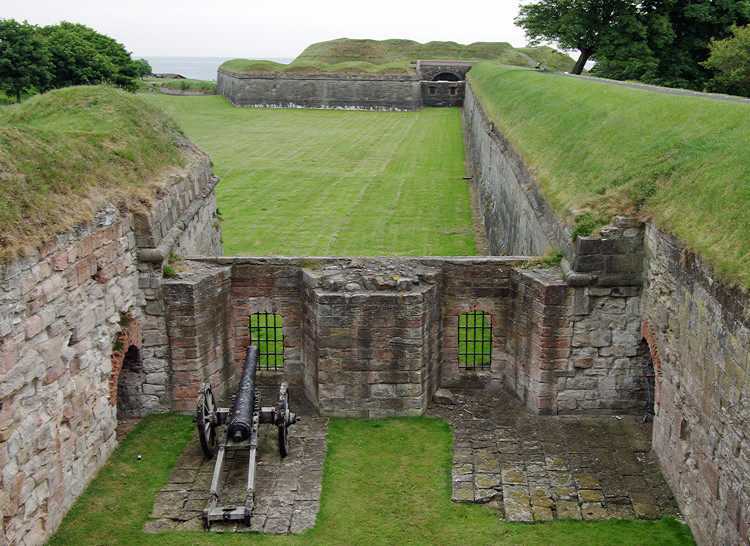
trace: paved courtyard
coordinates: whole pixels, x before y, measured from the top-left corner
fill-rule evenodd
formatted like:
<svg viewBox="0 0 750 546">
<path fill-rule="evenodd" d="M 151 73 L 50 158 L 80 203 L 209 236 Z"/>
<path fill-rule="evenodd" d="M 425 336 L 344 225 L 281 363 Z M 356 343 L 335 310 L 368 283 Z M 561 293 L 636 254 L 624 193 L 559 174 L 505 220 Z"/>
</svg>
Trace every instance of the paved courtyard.
<svg viewBox="0 0 750 546">
<path fill-rule="evenodd" d="M 644 424 L 641 415 L 579 417 L 538 416 L 527 410 L 513 397 L 502 391 L 464 390 L 453 391 L 457 402 L 453 405 L 430 404 L 427 415 L 443 418 L 451 424 L 454 436 L 452 480 L 454 501 L 488 503 L 500 509 L 508 521 L 543 521 L 561 518 L 592 520 L 614 518 L 655 518 L 678 513 L 671 494 L 650 452 L 650 422 Z M 213 524 L 212 531 L 263 532 L 269 534 L 296 534 L 313 527 L 319 507 L 327 419 L 315 416 L 311 405 L 300 390 L 293 388 L 289 407 L 303 419 L 290 428 L 290 454 L 282 461 L 278 452 L 275 427 L 262 424 L 256 482 L 256 506 L 251 527 L 240 524 Z M 179 459 L 166 486 L 161 491 L 143 531 L 203 530 L 202 511 L 206 507 L 215 459 L 205 460 L 196 435 Z M 238 457 L 227 459 L 221 504 L 244 506 L 244 489 L 247 473 L 247 452 L 240 452 Z M 274 400 L 271 391 L 262 400 Z"/>
<path fill-rule="evenodd" d="M 643 423 L 643 417 L 634 415 L 578 417 L 538 416 L 527 410 L 508 393 L 477 390 L 455 391 L 456 405 L 431 405 L 427 414 L 446 419 L 452 426 L 454 437 L 452 479 L 454 501 L 491 503 L 503 509 L 507 521 L 543 521 L 561 518 L 592 520 L 614 518 L 657 518 L 678 512 L 671 493 L 650 451 L 651 422 Z"/>
</svg>

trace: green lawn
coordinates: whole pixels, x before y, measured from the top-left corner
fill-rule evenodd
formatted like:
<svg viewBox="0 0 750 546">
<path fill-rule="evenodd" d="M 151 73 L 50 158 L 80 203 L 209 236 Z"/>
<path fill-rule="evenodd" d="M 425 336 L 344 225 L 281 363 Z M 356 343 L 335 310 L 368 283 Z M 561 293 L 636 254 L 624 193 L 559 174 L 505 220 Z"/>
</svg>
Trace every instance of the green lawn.
<svg viewBox="0 0 750 546">
<path fill-rule="evenodd" d="M 190 417 L 173 415 L 154 415 L 144 420 L 117 450 L 68 515 L 51 544 L 105 544 L 109 545 L 158 544 L 230 544 L 260 542 L 286 545 L 379 544 L 435 544 L 614 545 L 692 545 L 689 529 L 671 518 L 655 521 L 612 521 L 593 523 L 567 521 L 533 524 L 508 523 L 500 521 L 496 510 L 487 506 L 463 503 L 455 504 L 450 501 L 451 435 L 449 426 L 442 420 L 426 418 L 407 418 L 372 421 L 364 420 L 332 419 L 329 426 L 327 455 L 324 467 L 321 506 L 315 528 L 299 536 L 276 536 L 239 534 L 181 533 L 144 534 L 140 530 L 162 485 L 166 482 L 170 467 L 191 435 Z"/>
<path fill-rule="evenodd" d="M 568 209 L 589 210 L 594 214 L 631 214 L 649 218 L 696 250 L 725 277 L 750 288 L 750 104 L 673 95 L 497 66 L 490 63 L 478 63 L 469 74 L 469 81 L 483 103 L 487 113 L 514 145 L 538 179 L 545 197 L 564 219 Z"/>
<path fill-rule="evenodd" d="M 170 111 L 186 132 L 213 160 L 215 173 L 223 179 L 216 189 L 221 213 L 225 254 L 377 256 L 382 255 L 476 255 L 465 166 L 459 109 L 427 109 L 417 112 L 383 112 L 234 108 L 221 96 L 173 97 L 151 94 L 145 96 L 149 101 Z"/>
</svg>

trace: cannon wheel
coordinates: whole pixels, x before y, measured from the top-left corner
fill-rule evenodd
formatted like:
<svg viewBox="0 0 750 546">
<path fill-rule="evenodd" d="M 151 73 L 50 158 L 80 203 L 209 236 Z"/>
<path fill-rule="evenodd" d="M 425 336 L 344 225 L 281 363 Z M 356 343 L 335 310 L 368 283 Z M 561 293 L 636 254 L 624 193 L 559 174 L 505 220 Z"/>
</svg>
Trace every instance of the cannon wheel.
<svg viewBox="0 0 750 546">
<path fill-rule="evenodd" d="M 201 446 L 207 458 L 212 458 L 216 450 L 217 440 L 217 435 L 216 406 L 210 383 L 206 382 L 199 392 L 197 406 L 196 422 L 197 422 Z"/>
<path fill-rule="evenodd" d="M 278 441 L 280 454 L 283 459 L 288 453 L 288 429 L 291 419 L 291 415 L 289 411 L 288 398 L 288 390 L 285 384 L 281 387 L 276 417 L 276 423 L 278 430 Z"/>
</svg>

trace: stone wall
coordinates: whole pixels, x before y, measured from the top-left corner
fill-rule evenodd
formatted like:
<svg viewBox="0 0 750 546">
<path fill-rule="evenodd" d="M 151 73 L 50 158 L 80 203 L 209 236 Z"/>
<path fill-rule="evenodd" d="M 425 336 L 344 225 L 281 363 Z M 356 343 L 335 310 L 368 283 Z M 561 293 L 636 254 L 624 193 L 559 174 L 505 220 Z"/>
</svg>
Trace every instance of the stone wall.
<svg viewBox="0 0 750 546">
<path fill-rule="evenodd" d="M 249 316 L 260 311 L 281 315 L 284 338 L 284 371 L 263 370 L 259 375 L 259 382 L 287 382 L 304 385 L 311 401 L 328 415 L 380 417 L 421 413 L 439 382 L 455 386 L 477 383 L 479 379 L 502 385 L 506 359 L 505 342 L 508 323 L 511 272 L 524 258 L 432 258 L 374 259 L 307 257 L 226 257 L 194 259 L 185 264 L 186 270 L 164 284 L 170 336 L 173 341 L 173 365 L 181 374 L 175 373 L 172 398 L 174 410 L 192 411 L 198 384 L 210 379 L 219 397 L 229 394 L 240 376 L 249 339 Z M 491 367 L 481 372 L 459 371 L 458 327 L 459 315 L 472 311 L 488 312 L 493 328 Z"/>
<path fill-rule="evenodd" d="M 596 283 L 599 275 L 608 280 L 605 272 L 589 271 L 589 285 L 575 287 L 566 282 L 560 269 L 518 269 L 531 258 L 496 257 L 470 258 L 420 258 L 224 257 L 190 260 L 186 271 L 164 285 L 174 368 L 181 373 L 173 385 L 173 409 L 191 411 L 199 383 L 210 379 L 220 397 L 230 393 L 241 371 L 250 337 L 250 316 L 261 311 L 281 315 L 284 338 L 284 365 L 282 371 L 262 370 L 259 381 L 303 384 L 311 401 L 328 416 L 371 417 L 420 414 L 437 385 L 458 387 L 477 386 L 506 387 L 539 413 L 601 413 L 645 411 L 640 382 L 644 370 L 636 354 L 640 324 L 638 298 L 640 287 L 606 287 Z M 459 316 L 473 312 L 486 313 L 492 325 L 490 362 L 486 369 L 466 369 L 459 365 Z M 610 239 L 601 239 L 606 248 L 616 244 Z"/>
<path fill-rule="evenodd" d="M 510 143 L 485 114 L 481 104 L 475 97 L 468 82 L 464 102 L 465 132 L 481 211 L 492 255 L 544 255 L 554 250 L 567 250 L 569 234 L 560 219 L 543 198 L 533 177 Z"/>
<path fill-rule="evenodd" d="M 421 81 L 422 104 L 426 107 L 459 107 L 463 105 L 464 98 L 465 82 L 440 81 L 436 82 L 426 81 Z"/>
<path fill-rule="evenodd" d="M 114 448 L 119 405 L 139 414 L 170 410 L 165 398 L 170 382 L 167 340 L 161 298 L 162 266 L 171 250 L 181 248 L 220 253 L 220 230 L 209 221 L 212 212 L 198 213 L 189 201 L 197 196 L 200 208 L 216 208 L 209 159 L 196 151 L 182 176 L 165 182 L 166 193 L 151 214 L 123 215 L 111 206 L 97 215 L 96 221 L 60 236 L 29 258 L 4 265 L 0 273 L 0 333 L 2 353 L 0 372 L 0 503 L 4 544 L 41 544 L 55 531 L 63 517 Z M 165 253 L 161 262 L 138 263 L 139 251 L 159 255 L 159 245 Z M 194 242 L 171 230 L 193 233 Z"/>
<path fill-rule="evenodd" d="M 216 92 L 224 96 L 235 106 L 252 107 L 287 107 L 375 110 L 416 110 L 422 108 L 420 81 L 416 75 L 393 76 L 371 75 L 308 75 L 285 73 L 265 73 L 249 74 L 229 72 L 219 68 Z"/>
<path fill-rule="evenodd" d="M 676 239 L 649 225 L 646 239 L 647 277 L 643 300 L 643 336 L 648 340 L 657 375 L 657 387 L 652 447 L 680 506 L 699 544 L 747 544 L 750 537 L 750 406 L 747 401 L 750 388 L 750 299 L 748 292 L 721 282 L 699 258 Z"/>
</svg>

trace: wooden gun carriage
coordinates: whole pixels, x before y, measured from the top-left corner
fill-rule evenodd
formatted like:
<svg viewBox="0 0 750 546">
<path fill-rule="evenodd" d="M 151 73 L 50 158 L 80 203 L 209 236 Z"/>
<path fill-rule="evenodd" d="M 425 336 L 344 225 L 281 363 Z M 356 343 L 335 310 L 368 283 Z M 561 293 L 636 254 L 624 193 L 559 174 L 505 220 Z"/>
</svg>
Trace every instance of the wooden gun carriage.
<svg viewBox="0 0 750 546">
<path fill-rule="evenodd" d="M 274 424 L 278 429 L 278 442 L 281 456 L 285 457 L 288 452 L 288 428 L 300 419 L 289 410 L 288 385 L 282 382 L 276 407 L 261 407 L 261 396 L 256 387 L 256 371 L 259 352 L 258 347 L 250 345 L 248 349 L 241 381 L 230 408 L 217 408 L 210 384 L 206 382 L 199 391 L 196 418 L 201 446 L 207 458 L 216 457 L 208 504 L 204 512 L 204 525 L 207 529 L 216 521 L 240 521 L 250 526 L 255 500 L 255 475 L 259 424 Z M 240 506 L 221 506 L 219 502 L 226 454 L 231 451 L 248 451 L 248 471 L 245 503 Z M 218 441 L 218 429 L 221 424 L 226 424 Z"/>
</svg>

